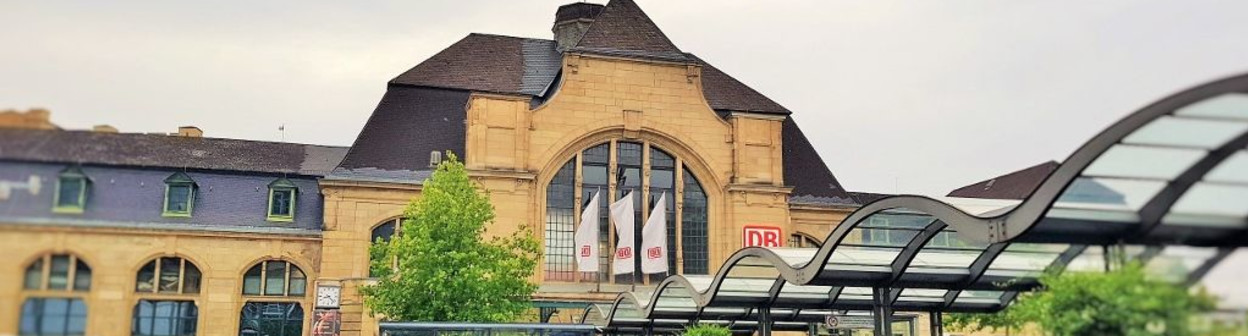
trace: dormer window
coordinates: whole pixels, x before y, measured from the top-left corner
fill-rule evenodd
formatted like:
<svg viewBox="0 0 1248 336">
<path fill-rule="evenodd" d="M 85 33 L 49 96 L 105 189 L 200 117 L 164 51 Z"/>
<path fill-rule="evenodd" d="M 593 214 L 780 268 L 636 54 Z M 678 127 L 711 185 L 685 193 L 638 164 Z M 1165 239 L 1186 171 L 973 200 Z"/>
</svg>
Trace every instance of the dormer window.
<svg viewBox="0 0 1248 336">
<path fill-rule="evenodd" d="M 57 188 L 54 197 L 54 201 L 53 212 L 60 213 L 82 213 L 85 208 L 86 196 L 89 185 L 89 180 L 78 167 L 71 167 L 62 172 L 59 176 Z"/>
<path fill-rule="evenodd" d="M 163 215 L 167 217 L 190 217 L 193 209 L 197 184 L 190 177 L 183 173 L 179 172 L 172 175 L 165 179 L 166 188 L 165 199 L 163 207 Z"/>
<path fill-rule="evenodd" d="M 269 193 L 268 216 L 268 221 L 283 221 L 288 222 L 294 220 L 296 197 L 298 188 L 292 182 L 285 178 L 281 178 L 269 184 Z"/>
</svg>

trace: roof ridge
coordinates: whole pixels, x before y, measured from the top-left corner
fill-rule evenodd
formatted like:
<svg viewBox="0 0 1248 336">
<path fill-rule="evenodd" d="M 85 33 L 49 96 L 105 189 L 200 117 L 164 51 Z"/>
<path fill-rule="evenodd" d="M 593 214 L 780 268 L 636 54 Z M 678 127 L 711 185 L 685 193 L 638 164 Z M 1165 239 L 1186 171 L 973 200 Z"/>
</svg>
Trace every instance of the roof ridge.
<svg viewBox="0 0 1248 336">
<path fill-rule="evenodd" d="M 554 39 L 548 39 L 528 37 L 508 35 L 492 33 L 471 32 L 469 35 L 477 35 L 491 37 L 496 37 L 517 39 L 541 41 L 554 42 Z"/>
<path fill-rule="evenodd" d="M 572 49 L 577 49 L 591 51 L 630 51 L 669 57 L 683 58 L 684 54 L 643 10 L 633 0 L 610 0 L 598 15 Z"/>
<path fill-rule="evenodd" d="M 65 133 L 72 133 L 103 136 L 119 136 L 163 138 L 186 139 L 192 139 L 216 141 L 248 142 L 255 143 L 262 143 L 286 145 L 304 146 L 330 148 L 349 148 L 349 146 L 341 146 L 279 141 L 234 138 L 214 137 L 187 137 L 175 135 L 170 135 L 156 132 L 150 133 L 122 132 L 113 133 L 109 132 L 100 132 L 89 130 L 52 130 L 30 129 L 4 128 L 0 126 L 0 132 L 10 132 L 14 131 L 25 132 L 42 132 L 46 134 Z"/>
</svg>

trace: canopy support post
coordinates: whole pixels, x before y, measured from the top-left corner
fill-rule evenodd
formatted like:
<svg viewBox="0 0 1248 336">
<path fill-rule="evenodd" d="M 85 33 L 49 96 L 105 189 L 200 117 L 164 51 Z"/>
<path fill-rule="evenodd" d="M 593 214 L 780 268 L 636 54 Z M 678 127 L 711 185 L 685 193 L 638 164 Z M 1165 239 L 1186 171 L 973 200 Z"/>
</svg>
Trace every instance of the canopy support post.
<svg viewBox="0 0 1248 336">
<path fill-rule="evenodd" d="M 891 289 L 889 288 L 876 287 L 872 289 L 873 297 L 873 315 L 875 327 L 874 336 L 893 336 L 891 322 L 892 312 L 892 302 L 890 293 Z"/>
<path fill-rule="evenodd" d="M 931 334 L 933 336 L 943 336 L 943 314 L 939 311 L 932 311 L 929 315 L 930 326 Z"/>
<path fill-rule="evenodd" d="M 758 308 L 757 323 L 757 336 L 772 336 L 772 322 L 771 311 L 769 306 L 763 306 Z"/>
</svg>

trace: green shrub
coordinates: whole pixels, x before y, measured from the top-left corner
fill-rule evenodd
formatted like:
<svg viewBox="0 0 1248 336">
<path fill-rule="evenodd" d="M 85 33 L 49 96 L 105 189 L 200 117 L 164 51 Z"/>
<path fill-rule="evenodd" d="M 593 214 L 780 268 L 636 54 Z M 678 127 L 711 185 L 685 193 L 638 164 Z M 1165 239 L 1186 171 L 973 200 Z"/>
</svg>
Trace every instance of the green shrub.
<svg viewBox="0 0 1248 336">
<path fill-rule="evenodd" d="M 706 324 L 698 324 L 686 327 L 685 331 L 683 335 L 688 336 L 731 336 L 731 331 L 727 328 L 723 326 Z"/>
</svg>

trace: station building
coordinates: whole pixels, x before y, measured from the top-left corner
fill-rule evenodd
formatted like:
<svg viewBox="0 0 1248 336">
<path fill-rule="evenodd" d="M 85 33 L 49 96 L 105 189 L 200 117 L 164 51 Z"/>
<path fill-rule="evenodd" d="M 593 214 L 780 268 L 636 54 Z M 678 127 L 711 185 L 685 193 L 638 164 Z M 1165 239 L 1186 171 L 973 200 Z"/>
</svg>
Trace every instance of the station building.
<svg viewBox="0 0 1248 336">
<path fill-rule="evenodd" d="M 571 236 L 585 206 L 602 206 L 635 191 L 638 227 L 659 195 L 667 195 L 667 226 L 671 274 L 713 274 L 731 253 L 747 245 L 810 246 L 871 195 L 846 192 L 791 117 L 796 114 L 673 43 L 632 0 L 612 0 L 605 5 L 576 3 L 556 8 L 551 40 L 472 33 L 393 79 L 351 148 L 206 138 L 194 128 L 173 135 L 121 134 L 110 128 L 100 131 L 0 130 L 0 246 L 9 247 L 0 267 L 0 334 L 167 335 L 314 335 L 312 317 L 320 306 L 338 313 L 340 335 L 374 335 L 377 321 L 366 312 L 357 288 L 370 283 L 368 245 L 402 231 L 401 215 L 409 202 L 421 195 L 421 184 L 448 150 L 459 155 L 480 187 L 489 194 L 498 215 L 486 234 L 506 235 L 522 225 L 533 227 L 545 250 L 534 280 L 541 286 L 533 299 L 543 321 L 568 322 L 589 302 L 606 302 L 632 287 L 654 285 L 664 276 L 613 276 L 607 261 L 598 272 L 576 272 Z M 613 228 L 601 210 L 602 250 L 614 245 Z M 315 302 L 321 288 L 335 299 L 329 304 Z M 602 194 L 602 204 L 587 204 L 594 193 Z"/>
</svg>

